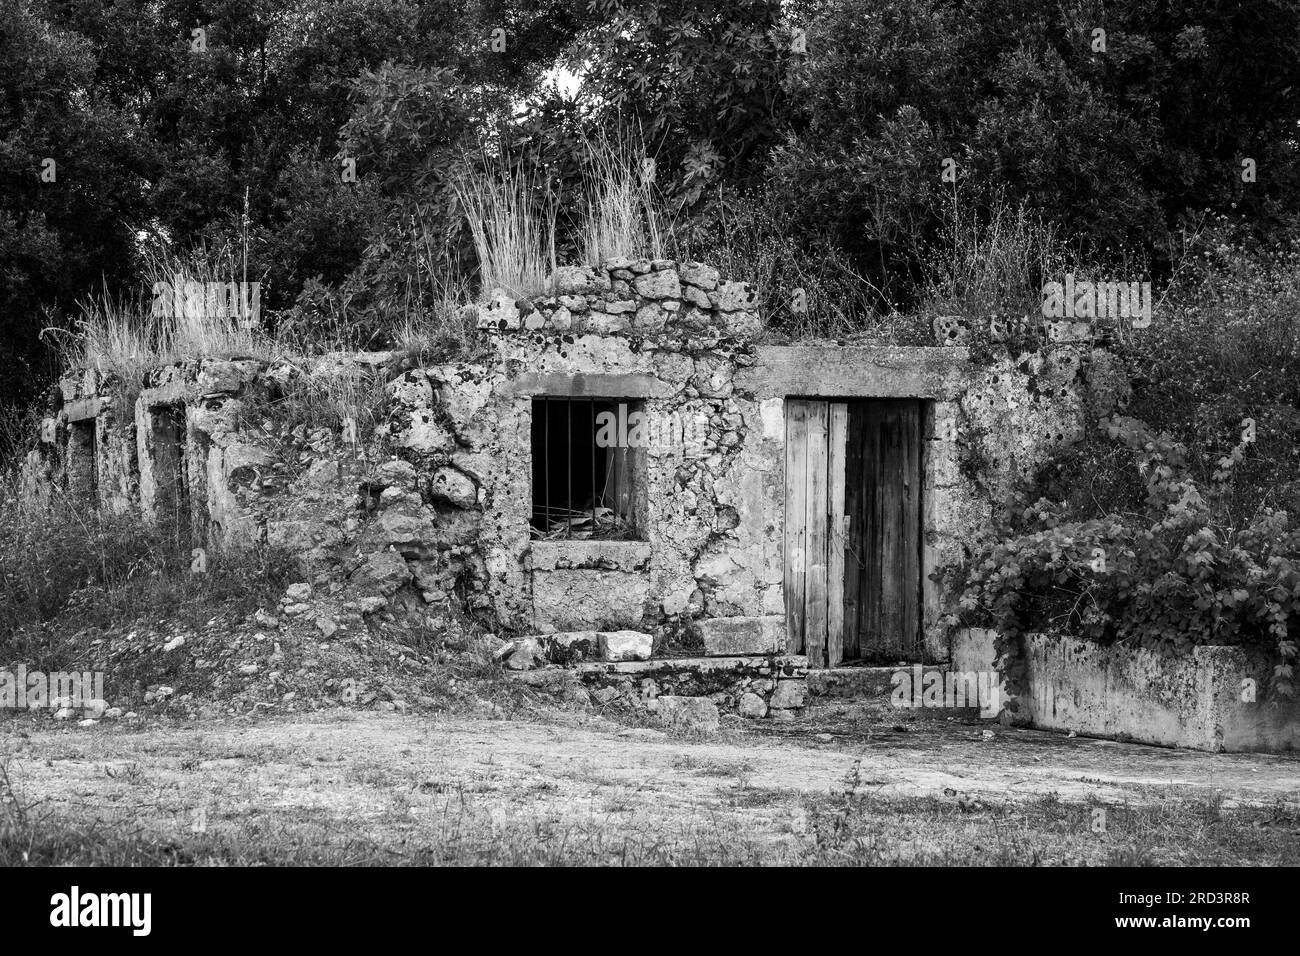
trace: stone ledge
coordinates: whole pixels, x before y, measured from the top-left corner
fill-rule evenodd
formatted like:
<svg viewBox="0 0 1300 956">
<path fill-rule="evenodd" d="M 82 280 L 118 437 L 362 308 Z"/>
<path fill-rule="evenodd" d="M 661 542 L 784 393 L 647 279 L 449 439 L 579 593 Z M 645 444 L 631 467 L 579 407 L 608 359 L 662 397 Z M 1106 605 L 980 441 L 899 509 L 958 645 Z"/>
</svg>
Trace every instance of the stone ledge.
<svg viewBox="0 0 1300 956">
<path fill-rule="evenodd" d="M 966 390 L 971 372 L 968 349 L 962 348 L 874 346 L 842 346 L 827 343 L 789 346 L 759 346 L 755 366 L 737 372 L 735 383 L 738 390 L 750 391 L 759 399 L 797 395 L 810 397 L 857 398 L 911 398 L 956 399 Z"/>
<path fill-rule="evenodd" d="M 579 674 L 615 674 L 640 677 L 653 676 L 658 673 L 745 673 L 783 678 L 803 678 L 808 675 L 807 658 L 803 655 L 751 655 L 726 657 L 664 658 L 632 662 L 584 662 L 574 668 Z"/>
<path fill-rule="evenodd" d="M 1300 701 L 1270 702 L 1267 697 L 1271 667 L 1269 660 L 1233 646 L 1196 646 L 1190 654 L 1172 654 L 1120 643 L 1104 645 L 1066 636 L 1033 634 L 1024 637 L 1026 685 L 1020 701 L 1033 727 L 1207 751 L 1292 751 L 1300 749 Z"/>
<path fill-rule="evenodd" d="M 616 374 L 596 373 L 556 373 L 526 372 L 500 387 L 500 395 L 526 397 L 535 396 L 624 400 L 670 397 L 674 392 L 673 386 L 650 374 L 634 372 Z"/>
<path fill-rule="evenodd" d="M 187 385 L 182 381 L 173 381 L 162 385 L 144 389 L 140 392 L 136 405 L 138 415 L 140 410 L 149 411 L 156 407 L 184 402 L 187 397 Z"/>
<path fill-rule="evenodd" d="M 750 719 L 766 717 L 790 721 L 808 702 L 806 658 L 800 654 L 719 658 L 670 658 L 633 662 L 586 662 L 565 666 L 552 666 L 509 674 L 514 679 L 535 687 L 568 693 L 604 706 L 612 704 L 650 712 L 657 711 L 657 698 L 682 697 L 705 700 Z"/>
<path fill-rule="evenodd" d="M 588 569 L 597 570 L 644 570 L 650 561 L 651 549 L 649 542 L 618 540 L 559 540 L 555 541 L 535 540 L 530 543 L 533 571 L 574 570 Z"/>
</svg>

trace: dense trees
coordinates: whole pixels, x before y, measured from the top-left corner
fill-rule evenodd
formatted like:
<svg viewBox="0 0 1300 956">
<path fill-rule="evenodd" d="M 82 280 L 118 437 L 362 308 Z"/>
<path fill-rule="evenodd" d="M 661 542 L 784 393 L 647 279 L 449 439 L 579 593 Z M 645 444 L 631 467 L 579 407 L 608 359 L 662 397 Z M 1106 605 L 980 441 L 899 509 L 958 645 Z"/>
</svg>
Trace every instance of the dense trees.
<svg viewBox="0 0 1300 956">
<path fill-rule="evenodd" d="M 489 135 L 519 159 L 544 164 L 560 190 L 576 188 L 583 135 L 598 126 L 636 128 L 656 158 L 656 176 L 697 248 L 740 220 L 803 253 L 812 272 L 833 266 L 871 292 L 861 302 L 880 311 L 914 306 L 929 254 L 954 203 L 976 211 L 1004 198 L 1038 210 L 1095 261 L 1128 256 L 1152 263 L 1158 277 L 1182 217 L 1208 208 L 1238 216 L 1259 236 L 1280 236 L 1294 227 L 1300 190 L 1300 9 L 1288 0 L 1128 0 L 1045 5 L 1037 0 L 592 0 L 479 0 L 6 0 L 0 12 L 0 313 L 0 402 L 20 399 L 45 372 L 39 332 L 104 284 L 120 293 L 139 293 L 135 259 L 140 242 L 153 235 L 185 246 L 247 232 L 251 271 L 264 278 L 264 305 L 307 322 L 320 302 L 347 289 L 349 303 L 380 321 L 418 254 L 444 269 L 466 261 L 447 181 L 465 149 Z M 573 96 L 549 82 L 561 62 L 584 81 Z M 341 178 L 344 159 L 356 161 L 357 182 Z"/>
</svg>

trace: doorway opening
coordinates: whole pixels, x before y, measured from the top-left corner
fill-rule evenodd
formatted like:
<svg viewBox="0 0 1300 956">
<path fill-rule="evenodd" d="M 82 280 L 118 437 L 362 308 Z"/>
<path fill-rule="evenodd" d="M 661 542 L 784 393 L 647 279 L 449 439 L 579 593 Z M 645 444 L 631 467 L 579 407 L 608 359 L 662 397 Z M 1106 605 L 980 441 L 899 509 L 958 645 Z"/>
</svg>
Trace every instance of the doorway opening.
<svg viewBox="0 0 1300 956">
<path fill-rule="evenodd" d="M 847 663 L 892 663 L 922 660 L 922 436 L 927 402 L 919 399 L 843 400 L 793 399 L 786 400 L 785 584 L 788 652 L 807 654 L 810 667 L 832 667 Z"/>
</svg>

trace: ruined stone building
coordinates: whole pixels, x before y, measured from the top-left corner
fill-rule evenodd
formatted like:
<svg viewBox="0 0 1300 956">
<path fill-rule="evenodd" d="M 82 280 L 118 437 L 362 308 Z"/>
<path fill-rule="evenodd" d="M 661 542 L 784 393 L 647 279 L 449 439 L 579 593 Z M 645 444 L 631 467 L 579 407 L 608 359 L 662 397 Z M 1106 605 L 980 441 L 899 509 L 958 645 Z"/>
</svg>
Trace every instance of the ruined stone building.
<svg viewBox="0 0 1300 956">
<path fill-rule="evenodd" d="M 408 353 L 334 353 L 309 359 L 226 356 L 150 370 L 139 383 L 103 380 L 86 370 L 65 377 L 28 469 L 36 486 L 59 486 L 179 527 L 197 549 L 263 544 L 292 550 L 312 580 L 370 602 L 417 612 L 425 605 L 453 603 L 506 635 L 526 636 L 509 664 L 520 669 L 554 660 L 595 670 L 692 674 L 723 671 L 776 710 L 801 703 L 801 693 L 780 686 L 813 670 L 863 664 L 943 664 L 954 656 L 944 617 L 943 572 L 956 568 L 1011 488 L 1113 406 L 1117 391 L 1110 357 L 1076 324 L 1053 323 L 1048 346 L 1020 357 L 976 363 L 962 343 L 959 323 L 940 324 L 941 346 L 915 347 L 821 341 L 775 344 L 765 339 L 752 289 L 696 262 L 610 260 L 597 267 L 559 269 L 546 295 L 516 302 L 501 294 L 477 309 L 478 339 L 470 360 L 431 365 Z M 335 421 L 312 413 L 312 404 L 344 408 Z"/>
</svg>

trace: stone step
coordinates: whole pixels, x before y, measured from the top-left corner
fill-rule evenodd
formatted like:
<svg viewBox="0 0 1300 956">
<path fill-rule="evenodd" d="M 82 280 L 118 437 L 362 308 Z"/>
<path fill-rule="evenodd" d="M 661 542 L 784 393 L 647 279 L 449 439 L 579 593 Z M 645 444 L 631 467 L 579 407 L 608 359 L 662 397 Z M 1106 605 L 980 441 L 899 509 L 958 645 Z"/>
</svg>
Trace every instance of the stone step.
<svg viewBox="0 0 1300 956">
<path fill-rule="evenodd" d="M 509 643 L 498 652 L 497 656 L 510 670 L 523 671 L 547 664 L 573 664 L 584 661 L 596 660 L 610 662 L 643 662 L 650 658 L 654 641 L 650 634 L 625 629 L 613 631 L 580 631 L 527 635 Z"/>
<path fill-rule="evenodd" d="M 641 661 L 608 662 L 604 661 L 585 661 L 572 666 L 579 674 L 620 674 L 638 677 L 652 677 L 659 674 L 682 673 L 717 674 L 740 674 L 789 678 L 803 677 L 809 673 L 805 655 L 749 655 L 667 658 L 658 658 Z"/>
<path fill-rule="evenodd" d="M 946 662 L 922 665 L 868 666 L 809 670 L 807 680 L 810 709 L 849 705 L 885 720 L 891 711 L 911 719 L 992 718 L 1001 710 L 1001 687 L 993 674 L 969 672 L 958 676 Z"/>
<path fill-rule="evenodd" d="M 577 688 L 601 705 L 618 703 L 654 712 L 656 699 L 707 700 L 711 706 L 735 710 L 741 717 L 792 720 L 807 703 L 807 660 L 803 655 L 774 654 L 719 657 L 663 658 L 640 661 L 583 661 L 519 671 L 509 674 L 515 680 L 558 693 Z"/>
<path fill-rule="evenodd" d="M 907 664 L 891 665 L 851 666 L 810 670 L 808 680 L 810 694 L 815 697 L 843 697 L 858 698 L 883 696 L 888 698 L 892 692 L 894 675 L 902 671 L 912 675 L 914 667 L 921 666 L 923 674 L 933 671 L 943 671 L 947 669 L 947 663 L 921 665 Z"/>
</svg>

